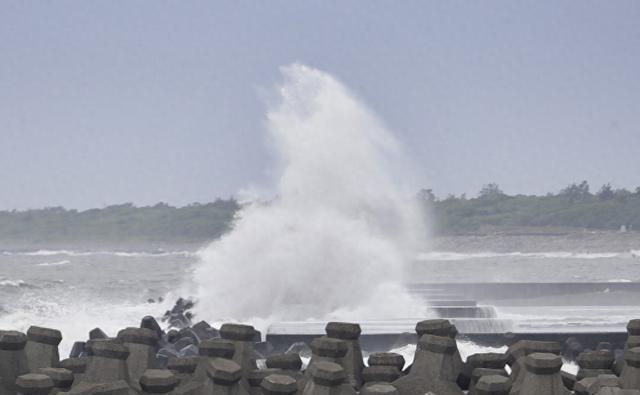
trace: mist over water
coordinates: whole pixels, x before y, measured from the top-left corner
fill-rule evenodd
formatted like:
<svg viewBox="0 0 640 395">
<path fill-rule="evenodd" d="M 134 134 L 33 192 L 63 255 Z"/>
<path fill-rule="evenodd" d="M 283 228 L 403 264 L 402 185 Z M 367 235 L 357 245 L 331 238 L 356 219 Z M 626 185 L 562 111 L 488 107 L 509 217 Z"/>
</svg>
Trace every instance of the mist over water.
<svg viewBox="0 0 640 395">
<path fill-rule="evenodd" d="M 254 203 L 241 210 L 232 231 L 200 252 L 201 260 L 193 273 L 197 286 L 198 314 L 202 319 L 263 322 L 267 320 L 341 319 L 350 320 L 420 316 L 425 314 L 404 288 L 406 266 L 418 250 L 425 247 L 424 217 L 412 197 L 404 193 L 401 175 L 402 149 L 393 136 L 349 90 L 329 74 L 300 64 L 294 64 L 282 69 L 283 81 L 277 90 L 278 101 L 267 112 L 269 139 L 277 154 L 279 176 L 273 188 L 276 198 L 267 203 Z"/>
</svg>

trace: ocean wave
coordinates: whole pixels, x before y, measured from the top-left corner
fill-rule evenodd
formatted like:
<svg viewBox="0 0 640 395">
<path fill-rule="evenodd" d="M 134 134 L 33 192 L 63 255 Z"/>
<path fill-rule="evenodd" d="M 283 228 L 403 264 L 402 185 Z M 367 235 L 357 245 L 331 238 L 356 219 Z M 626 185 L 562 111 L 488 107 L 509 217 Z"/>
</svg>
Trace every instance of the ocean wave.
<svg viewBox="0 0 640 395">
<path fill-rule="evenodd" d="M 417 259 L 421 261 L 455 261 L 479 259 L 500 258 L 516 257 L 525 258 L 560 259 L 605 259 L 623 257 L 629 256 L 627 254 L 615 252 L 593 253 L 559 252 L 511 252 L 507 253 L 491 252 L 484 252 L 464 253 L 440 251 L 434 251 L 425 253 L 418 254 Z"/>
<path fill-rule="evenodd" d="M 38 266 L 59 266 L 68 264 L 71 262 L 68 260 L 60 260 L 62 261 L 52 262 L 45 262 L 37 264 L 35 265 Z"/>
<path fill-rule="evenodd" d="M 1 254 L 7 256 L 68 256 L 72 257 L 95 256 L 102 255 L 124 257 L 156 257 L 179 256 L 191 257 L 197 255 L 196 253 L 189 251 L 154 251 L 150 252 L 142 251 L 133 252 L 125 251 L 87 251 L 65 250 L 54 250 L 40 249 L 42 250 L 28 251 L 2 251 Z"/>
<path fill-rule="evenodd" d="M 26 283 L 22 280 L 16 280 L 0 279 L 0 286 L 9 287 L 19 287 L 26 286 Z"/>
</svg>

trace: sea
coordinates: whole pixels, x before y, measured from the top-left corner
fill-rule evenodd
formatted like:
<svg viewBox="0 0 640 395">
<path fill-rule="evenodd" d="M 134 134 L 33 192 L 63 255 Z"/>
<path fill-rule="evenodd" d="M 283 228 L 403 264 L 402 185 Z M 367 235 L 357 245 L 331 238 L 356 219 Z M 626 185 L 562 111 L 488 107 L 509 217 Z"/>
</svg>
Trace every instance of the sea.
<svg viewBox="0 0 640 395">
<path fill-rule="evenodd" d="M 69 245 L 64 247 L 29 248 L 13 248 L 5 246 L 0 252 L 0 329 L 25 331 L 31 325 L 56 328 L 62 331 L 61 355 L 66 355 L 75 340 L 85 340 L 90 330 L 98 326 L 113 337 L 118 330 L 128 326 L 137 326 L 144 315 L 159 317 L 174 304 L 177 297 L 190 297 L 194 269 L 200 262 L 200 245 L 125 246 L 89 247 Z M 524 236 L 458 237 L 437 239 L 429 248 L 415 254 L 410 276 L 412 283 L 436 284 L 441 283 L 583 283 L 640 284 L 640 244 L 635 245 L 635 237 L 621 243 L 618 236 L 588 234 L 568 241 L 567 236 Z M 500 318 L 527 320 L 539 322 L 546 320 L 553 325 L 560 326 L 586 320 L 608 323 L 615 329 L 622 330 L 626 320 L 640 316 L 639 293 L 619 292 L 612 288 L 611 292 L 603 290 L 587 295 L 567 296 L 560 303 L 556 297 L 542 295 L 528 301 L 515 295 L 509 303 L 488 300 L 483 303 L 496 303 Z"/>
</svg>

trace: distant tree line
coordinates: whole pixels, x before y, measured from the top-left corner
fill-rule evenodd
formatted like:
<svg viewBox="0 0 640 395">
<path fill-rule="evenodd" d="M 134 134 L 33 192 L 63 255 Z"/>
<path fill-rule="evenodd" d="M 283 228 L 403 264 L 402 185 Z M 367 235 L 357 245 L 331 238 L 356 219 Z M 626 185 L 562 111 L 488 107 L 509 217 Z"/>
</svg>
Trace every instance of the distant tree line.
<svg viewBox="0 0 640 395">
<path fill-rule="evenodd" d="M 458 197 L 450 195 L 443 199 L 438 199 L 431 189 L 423 189 L 418 195 L 421 201 L 428 207 L 437 233 L 464 233 L 473 232 L 483 227 L 561 227 L 614 230 L 623 228 L 629 230 L 640 230 L 640 186 L 633 191 L 622 188 L 616 190 L 608 182 L 593 194 L 587 181 L 568 185 L 556 194 L 550 193 L 544 196 L 506 195 L 496 183 L 485 184 L 475 198 L 469 198 L 464 194 Z"/>
<path fill-rule="evenodd" d="M 475 197 L 449 195 L 442 199 L 438 198 L 430 188 L 419 191 L 418 198 L 428 210 L 430 220 L 437 234 L 455 234 L 474 233 L 486 228 L 507 229 L 518 227 L 553 227 L 589 229 L 616 230 L 623 226 L 629 230 L 640 230 L 640 187 L 632 191 L 624 189 L 614 189 L 610 184 L 606 184 L 593 194 L 587 181 L 568 185 L 556 194 L 550 193 L 544 196 L 506 195 L 496 183 L 485 184 Z M 138 207 L 129 203 L 81 211 L 57 207 L 20 211 L 0 211 L 0 242 L 22 241 L 27 243 L 84 241 L 105 242 L 134 242 L 141 241 L 164 242 L 203 242 L 218 238 L 233 227 L 233 218 L 242 206 L 233 199 L 219 200 L 204 204 L 196 203 L 182 207 L 174 207 L 162 202 L 152 206 Z"/>
<path fill-rule="evenodd" d="M 156 241 L 167 242 L 199 242 L 217 238 L 230 229 L 234 215 L 240 207 L 234 199 L 224 200 L 219 199 L 213 202 L 205 204 L 196 203 L 182 207 L 174 207 L 164 203 L 143 207 L 137 207 L 130 203 L 80 211 L 58 207 L 21 211 L 0 211 L 0 240 L 16 240 L 34 243 L 43 242 L 85 241 L 112 242 Z"/>
</svg>

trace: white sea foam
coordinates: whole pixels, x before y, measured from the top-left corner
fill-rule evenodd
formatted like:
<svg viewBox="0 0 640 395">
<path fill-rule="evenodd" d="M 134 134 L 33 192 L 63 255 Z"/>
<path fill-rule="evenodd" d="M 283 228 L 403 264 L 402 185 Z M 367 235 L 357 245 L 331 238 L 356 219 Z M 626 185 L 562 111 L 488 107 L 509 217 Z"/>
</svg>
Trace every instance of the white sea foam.
<svg viewBox="0 0 640 395">
<path fill-rule="evenodd" d="M 507 351 L 507 346 L 499 347 L 493 347 L 483 346 L 473 342 L 467 341 L 457 340 L 457 345 L 461 358 L 465 362 L 468 356 L 479 353 L 503 353 Z M 390 350 L 390 352 L 394 352 L 403 355 L 405 362 L 405 366 L 410 365 L 413 361 L 416 348 L 416 344 L 409 344 L 398 348 Z"/>
<path fill-rule="evenodd" d="M 0 286 L 9 287 L 20 287 L 26 285 L 26 283 L 22 280 L 14 280 L 4 279 L 0 279 Z"/>
<path fill-rule="evenodd" d="M 2 255 L 9 256 L 66 256 L 73 257 L 96 256 L 102 255 L 111 256 L 136 258 L 141 257 L 156 257 L 179 256 L 191 257 L 196 255 L 196 253 L 191 251 L 158 251 L 160 252 L 136 251 L 132 252 L 128 251 L 87 251 L 65 250 L 54 250 L 40 249 L 42 250 L 28 251 L 2 251 Z"/>
<path fill-rule="evenodd" d="M 510 252 L 506 253 L 494 252 L 477 252 L 465 253 L 442 251 L 433 251 L 418 254 L 416 259 L 420 261 L 456 261 L 482 259 L 509 258 L 517 258 L 556 259 L 606 259 L 624 257 L 629 256 L 627 254 L 616 252 L 590 253 L 568 252 L 557 251 L 553 252 Z"/>
<path fill-rule="evenodd" d="M 72 346 L 74 341 L 84 341 L 88 339 L 88 333 L 91 329 L 99 327 L 110 336 L 116 336 L 118 331 L 127 327 L 138 327 L 142 317 L 149 314 L 159 316 L 171 306 L 172 302 L 168 300 L 160 304 L 138 303 L 124 303 L 94 302 L 87 300 L 74 300 L 70 298 L 48 297 L 40 297 L 31 301 L 21 301 L 22 308 L 13 310 L 1 315 L 0 320 L 1 327 L 24 332 L 32 325 L 54 328 L 61 330 L 63 338 L 60 348 L 60 354 L 63 358 L 67 356 Z"/>
<path fill-rule="evenodd" d="M 418 305 L 403 287 L 405 268 L 425 233 L 422 224 L 423 217 L 415 201 L 402 193 L 401 177 L 393 173 L 402 159 L 400 145 L 372 114 L 342 84 L 326 73 L 298 64 L 283 68 L 285 82 L 278 88 L 279 102 L 267 115 L 270 141 L 277 152 L 280 167 L 274 193 L 278 197 L 266 204 L 251 204 L 239 213 L 232 231 L 200 252 L 201 260 L 194 273 L 198 291 L 198 312 L 208 320 L 233 319 L 249 322 L 288 319 L 327 318 L 357 320 L 361 318 L 411 316 L 412 309 Z"/>
<path fill-rule="evenodd" d="M 38 266 L 45 266 L 43 267 L 52 266 L 57 266 L 66 265 L 70 263 L 70 261 L 68 260 L 60 260 L 62 261 L 49 262 L 45 262 L 37 264 L 35 265 Z"/>
</svg>

